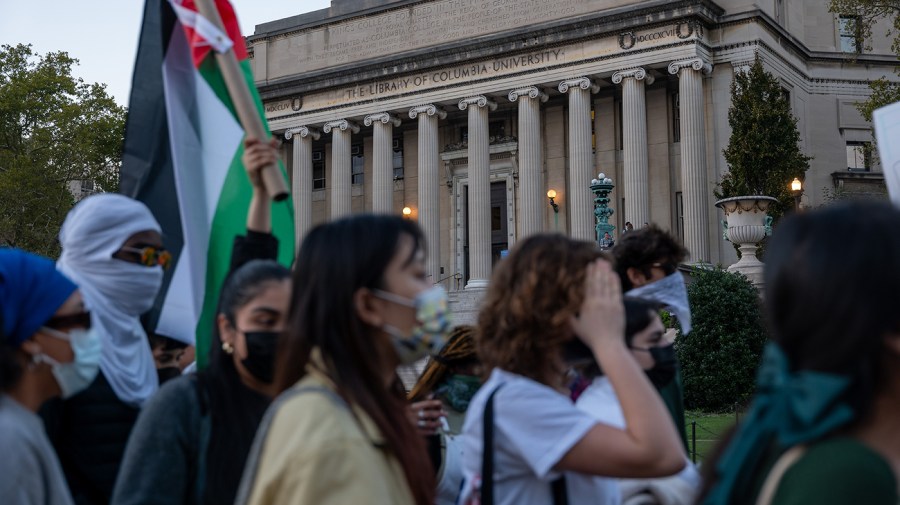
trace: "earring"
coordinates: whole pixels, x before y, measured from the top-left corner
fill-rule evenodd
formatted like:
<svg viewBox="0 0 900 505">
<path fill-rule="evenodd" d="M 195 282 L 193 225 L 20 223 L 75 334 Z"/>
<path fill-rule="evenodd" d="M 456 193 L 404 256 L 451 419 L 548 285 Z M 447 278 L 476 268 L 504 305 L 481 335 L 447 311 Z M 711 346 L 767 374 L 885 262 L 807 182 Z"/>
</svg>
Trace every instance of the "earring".
<svg viewBox="0 0 900 505">
<path fill-rule="evenodd" d="M 234 348 L 230 343 L 226 342 L 225 341 L 222 345 L 222 350 L 226 353 L 230 355 L 234 352 Z"/>
</svg>

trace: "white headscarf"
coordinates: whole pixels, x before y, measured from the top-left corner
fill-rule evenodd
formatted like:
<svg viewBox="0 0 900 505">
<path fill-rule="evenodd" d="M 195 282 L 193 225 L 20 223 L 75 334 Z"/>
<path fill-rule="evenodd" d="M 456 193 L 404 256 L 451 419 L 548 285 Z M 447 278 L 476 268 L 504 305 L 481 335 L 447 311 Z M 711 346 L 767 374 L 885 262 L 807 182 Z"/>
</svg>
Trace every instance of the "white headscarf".
<svg viewBox="0 0 900 505">
<path fill-rule="evenodd" d="M 92 324 L 100 336 L 103 346 L 101 370 L 119 399 L 131 405 L 140 406 L 158 389 L 158 379 L 152 354 L 146 334 L 140 323 L 139 316 L 151 308 L 162 282 L 162 267 L 148 267 L 116 259 L 112 257 L 133 234 L 145 231 L 161 232 L 161 228 L 145 204 L 119 194 L 98 194 L 82 200 L 68 214 L 59 234 L 63 252 L 56 266 L 78 285 L 84 298 L 86 307 L 92 313 Z"/>
</svg>

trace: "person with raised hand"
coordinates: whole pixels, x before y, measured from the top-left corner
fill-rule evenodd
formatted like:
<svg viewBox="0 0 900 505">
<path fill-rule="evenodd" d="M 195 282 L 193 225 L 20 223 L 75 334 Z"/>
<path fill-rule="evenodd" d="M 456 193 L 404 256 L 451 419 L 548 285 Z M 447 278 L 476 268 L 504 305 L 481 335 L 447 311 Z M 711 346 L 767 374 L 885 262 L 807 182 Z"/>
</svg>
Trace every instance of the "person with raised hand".
<svg viewBox="0 0 900 505">
<path fill-rule="evenodd" d="M 465 485 L 461 503 L 533 504 L 586 503 L 618 503 L 618 490 L 613 484 L 604 492 L 594 491 L 588 496 L 574 495 L 564 479 L 568 473 L 614 477 L 654 477 L 674 474 L 684 467 L 685 454 L 663 404 L 624 342 L 624 313 L 620 283 L 607 257 L 593 243 L 576 241 L 562 236 L 548 234 L 531 236 L 518 244 L 511 254 L 496 267 L 478 318 L 477 345 L 482 364 L 489 373 L 488 379 L 470 403 L 463 429 Z M 574 406 L 566 388 L 569 368 L 563 358 L 564 347 L 574 338 L 583 341 L 604 370 L 620 398 L 626 426 L 620 429 L 603 424 Z"/>
<path fill-rule="evenodd" d="M 248 211 L 246 235 L 235 237 L 231 260 L 231 270 L 221 289 L 216 320 L 213 326 L 207 369 L 172 380 L 145 406 L 130 437 L 112 503 L 116 505 L 189 505 L 233 503 L 249 451 L 259 424 L 276 392 L 273 385 L 275 357 L 279 337 L 286 324 L 291 289 L 290 270 L 276 262 L 279 242 L 271 233 L 270 197 L 262 186 L 259 171 L 277 160 L 275 144 L 247 138 L 242 159 L 253 188 L 253 196 Z"/>
</svg>

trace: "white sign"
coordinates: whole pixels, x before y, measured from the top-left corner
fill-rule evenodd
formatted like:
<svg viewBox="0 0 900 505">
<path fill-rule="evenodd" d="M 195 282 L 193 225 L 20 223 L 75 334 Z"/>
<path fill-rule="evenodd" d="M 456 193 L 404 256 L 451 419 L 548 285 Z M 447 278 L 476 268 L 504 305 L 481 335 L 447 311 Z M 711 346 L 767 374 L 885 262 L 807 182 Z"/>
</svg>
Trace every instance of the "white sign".
<svg viewBox="0 0 900 505">
<path fill-rule="evenodd" d="M 873 111 L 873 120 L 879 152 L 887 186 L 891 200 L 895 205 L 900 206 L 900 102 Z"/>
</svg>

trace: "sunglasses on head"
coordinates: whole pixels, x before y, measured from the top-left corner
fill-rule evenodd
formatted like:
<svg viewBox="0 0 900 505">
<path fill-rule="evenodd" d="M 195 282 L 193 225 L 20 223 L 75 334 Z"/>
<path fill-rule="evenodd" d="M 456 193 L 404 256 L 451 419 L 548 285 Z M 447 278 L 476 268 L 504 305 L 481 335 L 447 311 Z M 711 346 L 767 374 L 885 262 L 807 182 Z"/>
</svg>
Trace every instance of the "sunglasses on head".
<svg viewBox="0 0 900 505">
<path fill-rule="evenodd" d="M 85 311 L 74 314 L 52 317 L 45 322 L 43 326 L 53 329 L 83 328 L 88 330 L 91 326 L 91 315 L 89 311 Z"/>
<path fill-rule="evenodd" d="M 122 251 L 136 254 L 140 259 L 139 264 L 149 267 L 160 266 L 164 269 L 167 269 L 170 265 L 172 258 L 171 253 L 164 249 L 147 246 L 142 248 L 128 247 L 121 247 Z"/>
</svg>

